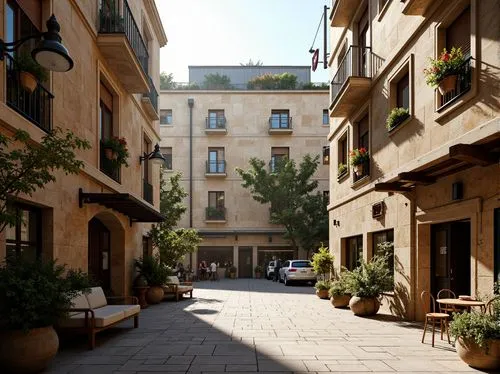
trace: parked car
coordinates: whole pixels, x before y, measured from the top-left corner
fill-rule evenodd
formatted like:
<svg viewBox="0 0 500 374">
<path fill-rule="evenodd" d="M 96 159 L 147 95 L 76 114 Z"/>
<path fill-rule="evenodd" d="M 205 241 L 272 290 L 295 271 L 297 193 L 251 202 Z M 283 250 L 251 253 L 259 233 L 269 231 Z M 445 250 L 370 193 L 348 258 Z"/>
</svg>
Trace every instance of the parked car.
<svg viewBox="0 0 500 374">
<path fill-rule="evenodd" d="M 279 281 L 287 286 L 294 282 L 316 282 L 317 276 L 313 269 L 312 263 L 308 260 L 288 260 L 290 261 L 285 261 L 279 271 Z"/>
<path fill-rule="evenodd" d="M 270 280 L 271 279 L 275 276 L 274 275 L 275 261 L 270 261 L 267 266 L 266 269 L 266 279 Z"/>
</svg>

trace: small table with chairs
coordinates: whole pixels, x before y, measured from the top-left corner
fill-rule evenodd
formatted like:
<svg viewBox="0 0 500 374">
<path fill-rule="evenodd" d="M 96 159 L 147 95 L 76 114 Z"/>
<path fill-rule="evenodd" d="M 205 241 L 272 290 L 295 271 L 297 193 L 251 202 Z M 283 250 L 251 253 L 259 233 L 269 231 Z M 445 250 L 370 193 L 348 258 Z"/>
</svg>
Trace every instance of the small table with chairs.
<svg viewBox="0 0 500 374">
<path fill-rule="evenodd" d="M 446 306 L 446 311 L 459 312 L 465 309 L 469 312 L 472 307 L 480 307 L 482 312 L 484 312 L 486 307 L 486 303 L 482 301 L 474 300 L 468 300 L 448 298 L 438 299 L 436 300 L 438 304 Z"/>
</svg>

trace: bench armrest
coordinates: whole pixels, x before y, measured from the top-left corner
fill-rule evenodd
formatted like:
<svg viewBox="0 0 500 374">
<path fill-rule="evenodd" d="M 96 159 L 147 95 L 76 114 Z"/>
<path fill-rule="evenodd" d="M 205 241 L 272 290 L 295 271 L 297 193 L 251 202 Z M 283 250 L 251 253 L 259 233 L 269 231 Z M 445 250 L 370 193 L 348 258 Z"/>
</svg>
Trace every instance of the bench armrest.
<svg viewBox="0 0 500 374">
<path fill-rule="evenodd" d="M 93 309 L 87 308 L 71 308 L 66 310 L 69 313 L 74 312 L 81 313 L 85 313 L 85 326 L 88 327 L 89 327 L 89 319 L 91 322 L 91 327 L 94 326 L 95 314 Z"/>
<path fill-rule="evenodd" d="M 110 305 L 116 304 L 114 305 L 139 305 L 138 298 L 134 296 L 114 296 L 110 297 L 106 297 L 106 300 L 112 301 L 114 302 Z"/>
</svg>

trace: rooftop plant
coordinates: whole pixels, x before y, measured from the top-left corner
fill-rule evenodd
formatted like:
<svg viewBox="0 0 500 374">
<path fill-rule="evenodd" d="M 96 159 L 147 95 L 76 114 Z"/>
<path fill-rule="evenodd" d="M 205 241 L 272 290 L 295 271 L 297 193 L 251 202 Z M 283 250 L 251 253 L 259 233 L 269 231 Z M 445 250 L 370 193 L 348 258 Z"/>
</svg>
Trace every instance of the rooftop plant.
<svg viewBox="0 0 500 374">
<path fill-rule="evenodd" d="M 280 89 L 295 89 L 297 85 L 297 76 L 293 74 L 285 72 L 281 74 L 274 74 L 268 73 L 261 75 L 249 80 L 247 84 L 247 89 L 261 89 L 265 90 Z"/>
</svg>

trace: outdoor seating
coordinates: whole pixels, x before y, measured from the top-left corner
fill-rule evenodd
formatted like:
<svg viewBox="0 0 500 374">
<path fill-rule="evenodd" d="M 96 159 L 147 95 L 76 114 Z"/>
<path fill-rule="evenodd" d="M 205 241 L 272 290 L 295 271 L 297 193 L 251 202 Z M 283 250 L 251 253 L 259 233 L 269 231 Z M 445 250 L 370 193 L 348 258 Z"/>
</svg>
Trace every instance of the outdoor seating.
<svg viewBox="0 0 500 374">
<path fill-rule="evenodd" d="M 438 293 L 436 298 L 438 299 L 447 298 L 451 298 L 456 299 L 456 294 L 450 289 L 441 289 Z M 451 315 L 451 313 L 456 312 L 458 311 L 455 305 L 441 304 L 440 302 L 439 307 L 439 311 L 443 313 L 447 313 L 447 314 Z"/>
<path fill-rule="evenodd" d="M 488 314 L 493 315 L 494 311 L 493 308 L 494 310 L 493 306 L 495 302 L 500 302 L 500 296 L 495 296 L 487 302 L 485 308 L 485 312 L 490 313 Z"/>
<path fill-rule="evenodd" d="M 192 282 L 180 282 L 177 276 L 169 276 L 167 283 L 163 287 L 165 298 L 170 295 L 174 295 L 177 302 L 181 299 L 184 294 L 190 294 L 190 298 L 192 298 L 193 289 Z"/>
<path fill-rule="evenodd" d="M 422 343 L 424 343 L 427 326 L 428 322 L 432 322 L 432 347 L 434 347 L 435 336 L 435 325 L 438 321 L 440 325 L 441 336 L 441 340 L 443 340 L 443 332 L 446 331 L 448 343 L 451 343 L 449 335 L 448 322 L 449 315 L 447 313 L 435 312 L 435 300 L 431 293 L 427 291 L 423 291 L 421 294 L 421 300 L 423 308 L 425 314 L 425 318 L 424 329 L 422 339 Z"/>
<path fill-rule="evenodd" d="M 92 287 L 90 293 L 86 294 L 81 293 L 72 300 L 73 307 L 69 311 L 68 318 L 63 319 L 58 322 L 58 329 L 87 333 L 88 337 L 89 349 L 95 349 L 95 335 L 96 333 L 109 328 L 127 319 L 134 318 L 134 328 L 138 328 L 140 308 L 137 298 L 133 296 L 127 297 L 110 297 L 106 298 L 101 287 Z M 124 301 L 130 299 L 131 304 L 115 305 L 114 302 Z M 108 301 L 112 302 L 114 305 L 109 305 Z"/>
</svg>

